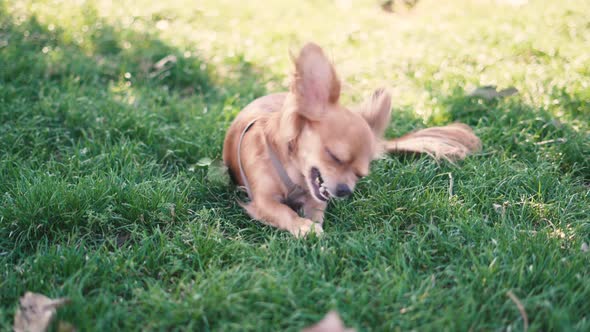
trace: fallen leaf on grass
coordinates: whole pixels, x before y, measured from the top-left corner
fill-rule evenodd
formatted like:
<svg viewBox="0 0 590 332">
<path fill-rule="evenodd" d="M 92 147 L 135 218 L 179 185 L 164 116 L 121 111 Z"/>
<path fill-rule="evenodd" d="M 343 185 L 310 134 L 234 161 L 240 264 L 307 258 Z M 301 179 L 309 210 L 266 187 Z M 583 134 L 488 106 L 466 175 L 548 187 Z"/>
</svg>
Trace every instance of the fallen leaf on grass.
<svg viewBox="0 0 590 332">
<path fill-rule="evenodd" d="M 505 97 L 513 95 L 518 93 L 518 90 L 516 88 L 512 87 L 498 91 L 496 90 L 496 86 L 492 85 L 488 85 L 486 86 L 478 87 L 467 96 L 473 97 L 477 97 L 482 98 L 487 100 L 491 100 L 495 98 Z"/>
<path fill-rule="evenodd" d="M 153 66 L 153 71 L 149 73 L 149 78 L 154 78 L 167 71 L 171 69 L 177 62 L 177 57 L 173 55 L 169 55 L 156 62 Z"/>
<path fill-rule="evenodd" d="M 207 179 L 212 182 L 219 185 L 225 185 L 223 186 L 229 185 L 231 181 L 228 169 L 226 165 L 222 161 L 214 160 L 208 167 Z"/>
<path fill-rule="evenodd" d="M 57 308 L 69 302 L 68 298 L 51 299 L 43 295 L 30 292 L 26 292 L 24 296 L 19 299 L 19 306 L 15 314 L 14 329 L 15 332 L 42 332 L 46 330 L 56 312 Z"/>
<path fill-rule="evenodd" d="M 167 66 L 171 65 L 177 62 L 177 57 L 173 55 L 167 55 L 154 64 L 154 68 L 157 70 L 161 70 Z"/>
<path fill-rule="evenodd" d="M 222 161 L 205 157 L 198 161 L 195 165 L 199 167 L 207 167 L 207 179 L 211 182 L 220 185 L 229 185 L 231 181 L 228 169 L 226 165 Z"/>
<path fill-rule="evenodd" d="M 385 0 L 387 1 L 383 1 L 380 6 L 381 6 L 382 10 L 383 10 L 386 12 L 391 13 L 393 12 L 393 8 L 394 2 L 393 0 Z"/>
<path fill-rule="evenodd" d="M 321 321 L 315 324 L 302 330 L 302 332 L 355 332 L 355 329 L 350 329 L 345 327 L 339 315 L 336 311 L 330 311 Z"/>
<path fill-rule="evenodd" d="M 503 212 L 503 206 L 499 204 L 494 203 L 493 206 L 494 210 L 499 213 Z"/>
<path fill-rule="evenodd" d="M 506 209 L 509 204 L 509 202 L 505 202 L 502 204 L 498 204 L 494 203 L 493 205 L 494 211 L 504 217 L 505 213 L 506 213 Z"/>
<path fill-rule="evenodd" d="M 211 158 L 205 157 L 203 158 L 201 158 L 196 164 L 197 166 L 202 167 L 208 167 L 213 162 Z"/>
</svg>

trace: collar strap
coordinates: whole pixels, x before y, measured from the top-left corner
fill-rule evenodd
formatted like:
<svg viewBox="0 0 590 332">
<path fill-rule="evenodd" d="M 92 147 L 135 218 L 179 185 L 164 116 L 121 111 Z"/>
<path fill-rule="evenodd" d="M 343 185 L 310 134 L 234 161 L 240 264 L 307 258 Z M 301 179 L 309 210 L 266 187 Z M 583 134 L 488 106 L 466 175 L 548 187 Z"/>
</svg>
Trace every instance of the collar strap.
<svg viewBox="0 0 590 332">
<path fill-rule="evenodd" d="M 283 166 L 274 150 L 272 149 L 271 145 L 267 143 L 267 149 L 269 156 L 270 159 L 274 167 L 282 181 L 289 190 L 290 192 L 291 190 L 290 189 L 296 186 L 288 175 L 284 167 Z"/>
<path fill-rule="evenodd" d="M 276 153 L 268 143 L 266 143 L 269 157 L 279 177 L 287 189 L 288 192 L 286 200 L 297 200 L 307 192 L 292 181 L 279 159 Z M 253 198 L 250 186 L 244 171 L 241 158 L 241 147 L 243 139 L 246 133 L 253 125 L 257 120 L 256 118 L 249 123 L 242 132 L 238 144 L 238 162 L 240 173 L 245 189 L 250 200 Z"/>
<path fill-rule="evenodd" d="M 248 181 L 243 168 L 241 156 L 241 147 L 243 139 L 246 133 L 252 126 L 257 120 L 258 119 L 254 119 L 245 127 L 240 136 L 239 142 L 238 143 L 237 152 L 238 164 L 241 178 L 244 185 L 243 187 L 244 187 L 248 196 L 251 201 L 252 197 L 251 188 Z"/>
</svg>

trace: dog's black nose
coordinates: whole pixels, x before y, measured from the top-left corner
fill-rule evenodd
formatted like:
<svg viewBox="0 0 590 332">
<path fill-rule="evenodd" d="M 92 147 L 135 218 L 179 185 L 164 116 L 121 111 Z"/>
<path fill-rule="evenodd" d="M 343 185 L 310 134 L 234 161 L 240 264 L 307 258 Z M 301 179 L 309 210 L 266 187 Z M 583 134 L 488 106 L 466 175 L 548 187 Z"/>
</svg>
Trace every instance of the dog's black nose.
<svg viewBox="0 0 590 332">
<path fill-rule="evenodd" d="M 337 185 L 336 190 L 336 196 L 339 197 L 344 197 L 349 196 L 352 192 L 348 185 L 341 183 Z"/>
</svg>

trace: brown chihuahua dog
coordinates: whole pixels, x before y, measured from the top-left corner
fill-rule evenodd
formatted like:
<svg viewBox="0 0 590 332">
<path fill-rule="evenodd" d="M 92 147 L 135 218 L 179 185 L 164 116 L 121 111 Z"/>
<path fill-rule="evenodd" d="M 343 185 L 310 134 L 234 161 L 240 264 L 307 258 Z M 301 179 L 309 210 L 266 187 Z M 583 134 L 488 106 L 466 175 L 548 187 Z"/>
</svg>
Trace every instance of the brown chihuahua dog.
<svg viewBox="0 0 590 332">
<path fill-rule="evenodd" d="M 381 89 L 374 92 L 371 97 L 353 111 L 339 104 L 340 83 L 334 68 L 319 46 L 309 43 L 302 48 L 298 56 L 293 58 L 295 69 L 289 92 L 268 95 L 257 99 L 248 105 L 236 118 L 228 130 L 224 143 L 223 158 L 234 180 L 246 189 L 251 202 L 242 205 L 252 218 L 290 232 L 296 237 L 305 236 L 309 233 L 321 234 L 325 208 L 332 197 L 345 197 L 351 194 L 358 180 L 369 173 L 370 162 L 386 152 L 426 153 L 436 158 L 454 160 L 463 158 L 470 153 L 480 149 L 481 143 L 468 126 L 458 123 L 447 126 L 430 128 L 417 131 L 397 139 L 386 141 L 381 138 L 390 121 L 391 105 L 390 95 Z"/>
</svg>

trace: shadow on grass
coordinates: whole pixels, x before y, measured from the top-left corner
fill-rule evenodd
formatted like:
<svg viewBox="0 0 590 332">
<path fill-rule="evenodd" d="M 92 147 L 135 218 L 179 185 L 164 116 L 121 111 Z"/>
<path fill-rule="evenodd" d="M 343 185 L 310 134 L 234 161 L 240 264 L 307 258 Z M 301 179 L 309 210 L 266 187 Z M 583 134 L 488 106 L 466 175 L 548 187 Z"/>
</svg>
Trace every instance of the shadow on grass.
<svg viewBox="0 0 590 332">
<path fill-rule="evenodd" d="M 476 127 L 483 138 L 484 152 L 492 152 L 514 157 L 519 159 L 533 161 L 546 161 L 558 165 L 563 174 L 571 173 L 582 178 L 586 182 L 590 182 L 590 161 L 587 157 L 590 153 L 590 140 L 587 123 L 590 119 L 583 109 L 587 109 L 590 104 L 580 96 L 572 95 L 563 90 L 554 90 L 549 93 L 550 97 L 558 107 L 549 108 L 535 107 L 526 103 L 518 96 L 501 99 L 484 100 L 466 95 L 462 88 L 456 87 L 451 95 L 440 95 L 430 91 L 439 101 L 445 111 L 445 116 L 451 121 L 460 121 Z"/>
<path fill-rule="evenodd" d="M 70 232 L 91 242 L 114 237 L 114 242 L 129 238 L 129 234 L 196 218 L 202 206 L 236 208 L 227 188 L 213 188 L 206 182 L 206 170 L 193 166 L 201 157 L 220 157 L 223 138 L 228 123 L 245 104 L 264 93 L 264 87 L 256 67 L 239 57 L 228 61 L 229 78 L 223 77 L 194 49 L 179 49 L 166 44 L 155 35 L 111 26 L 99 18 L 94 9 L 88 6 L 83 9 L 86 32 L 77 36 L 57 26 L 44 26 L 34 15 L 25 19 L 11 16 L 0 7 L 0 63 L 9 65 L 0 66 L 0 169 L 0 225 L 1 250 L 21 257 L 42 242 L 63 238 Z"/>
<path fill-rule="evenodd" d="M 36 102 L 36 115 L 46 116 L 68 131 L 75 141 L 96 128 L 109 133 L 110 141 L 119 141 L 124 138 L 139 139 L 149 146 L 157 148 L 166 137 L 150 137 L 158 134 L 158 129 L 163 133 L 167 124 L 181 125 L 185 122 L 190 122 L 192 116 L 200 116 L 206 120 L 210 117 L 227 122 L 239 108 L 252 99 L 264 93 L 263 84 L 259 83 L 259 70 L 236 55 L 230 70 L 234 78 L 228 80 L 218 76 L 212 65 L 205 62 L 195 50 L 182 50 L 169 46 L 152 34 L 112 27 L 100 19 L 91 6 L 83 9 L 87 30 L 83 40 L 75 41 L 76 37 L 64 32 L 59 26 L 49 29 L 38 22 L 35 15 L 23 22 L 0 11 L 3 47 L 1 57 L 2 63 L 11 64 L 0 69 L 0 79 L 6 86 L 2 96 L 4 103 L 17 101 Z M 21 115 L 26 115 L 24 110 L 14 108 L 1 114 L 2 123 L 14 122 Z M 199 150 L 189 150 L 183 157 L 190 164 L 198 155 L 209 155 Z M 164 158 L 175 146 L 167 146 L 155 151 L 160 159 Z M 6 139 L 2 146 L 4 150 L 19 144 Z M 161 128 L 147 128 L 146 123 L 150 125 Z M 62 102 L 64 97 L 73 103 Z M 84 103 L 89 98 L 94 104 Z M 61 100 L 56 100 L 55 95 L 59 95 Z M 202 144 L 203 149 L 210 144 Z"/>
</svg>

